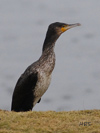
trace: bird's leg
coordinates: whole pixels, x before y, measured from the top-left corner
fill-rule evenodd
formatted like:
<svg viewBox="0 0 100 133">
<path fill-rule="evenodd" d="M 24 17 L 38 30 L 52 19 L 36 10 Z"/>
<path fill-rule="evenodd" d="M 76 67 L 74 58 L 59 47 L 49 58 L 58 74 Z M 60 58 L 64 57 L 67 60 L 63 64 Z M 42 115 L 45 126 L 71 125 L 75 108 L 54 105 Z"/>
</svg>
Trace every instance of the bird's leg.
<svg viewBox="0 0 100 133">
<path fill-rule="evenodd" d="M 41 98 L 40 98 L 37 103 L 39 103 L 41 100 Z"/>
</svg>

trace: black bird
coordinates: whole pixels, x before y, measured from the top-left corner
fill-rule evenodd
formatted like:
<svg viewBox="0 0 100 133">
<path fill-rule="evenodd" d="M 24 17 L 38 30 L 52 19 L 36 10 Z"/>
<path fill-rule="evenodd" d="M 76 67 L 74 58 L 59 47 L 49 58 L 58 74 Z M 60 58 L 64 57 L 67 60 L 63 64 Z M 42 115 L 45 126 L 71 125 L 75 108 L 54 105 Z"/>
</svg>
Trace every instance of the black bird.
<svg viewBox="0 0 100 133">
<path fill-rule="evenodd" d="M 80 24 L 79 23 L 73 24 L 69 24 L 57 22 L 56 22 L 49 25 L 48 30 L 46 34 L 46 38 L 45 38 L 42 51 L 42 55 L 41 56 L 37 61 L 30 65 L 20 77 L 18 80 L 13 93 L 12 102 L 11 110 L 14 111 L 18 112 L 23 111 L 27 111 L 32 110 L 32 109 L 35 105 L 35 104 L 40 102 L 41 100 L 42 95 L 45 93 L 48 88 L 50 84 L 51 79 L 51 75 L 55 65 L 55 55 L 54 48 L 56 40 L 57 40 L 62 33 L 69 29 L 73 27 L 80 26 Z"/>
</svg>

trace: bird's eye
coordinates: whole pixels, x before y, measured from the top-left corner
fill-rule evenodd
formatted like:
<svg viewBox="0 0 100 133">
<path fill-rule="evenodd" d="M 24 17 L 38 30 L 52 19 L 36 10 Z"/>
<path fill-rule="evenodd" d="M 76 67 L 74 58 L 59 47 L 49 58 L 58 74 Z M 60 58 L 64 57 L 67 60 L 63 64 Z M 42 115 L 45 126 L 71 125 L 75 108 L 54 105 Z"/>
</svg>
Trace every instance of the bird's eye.
<svg viewBox="0 0 100 133">
<path fill-rule="evenodd" d="M 61 26 L 64 28 L 65 26 L 66 25 Z"/>
</svg>

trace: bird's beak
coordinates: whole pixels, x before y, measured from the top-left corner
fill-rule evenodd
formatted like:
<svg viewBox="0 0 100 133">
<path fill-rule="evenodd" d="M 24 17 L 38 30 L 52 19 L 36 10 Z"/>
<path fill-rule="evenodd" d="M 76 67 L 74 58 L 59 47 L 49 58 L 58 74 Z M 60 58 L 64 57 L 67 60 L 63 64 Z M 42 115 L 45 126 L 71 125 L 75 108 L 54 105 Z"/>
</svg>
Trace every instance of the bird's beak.
<svg viewBox="0 0 100 133">
<path fill-rule="evenodd" d="M 74 27 L 82 25 L 80 23 L 76 23 L 74 24 L 67 24 L 63 27 L 61 29 L 62 32 L 64 32 L 69 29 Z"/>
</svg>

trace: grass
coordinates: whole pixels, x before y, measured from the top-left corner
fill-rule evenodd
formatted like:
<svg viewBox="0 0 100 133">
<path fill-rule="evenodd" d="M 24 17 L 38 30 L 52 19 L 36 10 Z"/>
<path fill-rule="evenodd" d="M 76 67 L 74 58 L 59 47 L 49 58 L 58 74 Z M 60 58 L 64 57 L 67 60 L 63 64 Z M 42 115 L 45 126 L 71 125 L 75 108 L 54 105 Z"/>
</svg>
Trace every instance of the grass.
<svg viewBox="0 0 100 133">
<path fill-rule="evenodd" d="M 45 112 L 38 112 L 34 111 L 24 112 L 19 112 L 19 113 L 8 111 L 0 110 L 0 133 L 100 133 L 100 110 L 92 110 L 78 111 L 60 112 L 49 111 Z"/>
</svg>

